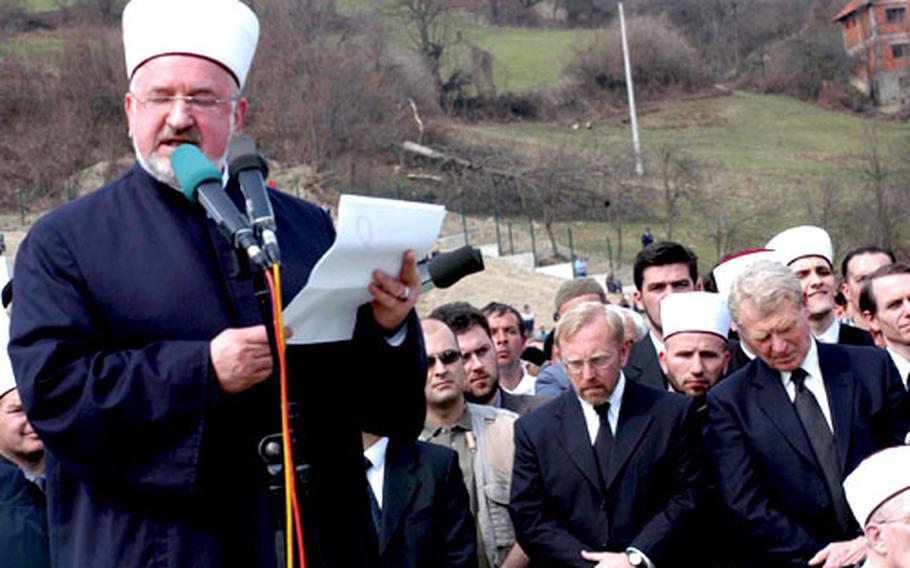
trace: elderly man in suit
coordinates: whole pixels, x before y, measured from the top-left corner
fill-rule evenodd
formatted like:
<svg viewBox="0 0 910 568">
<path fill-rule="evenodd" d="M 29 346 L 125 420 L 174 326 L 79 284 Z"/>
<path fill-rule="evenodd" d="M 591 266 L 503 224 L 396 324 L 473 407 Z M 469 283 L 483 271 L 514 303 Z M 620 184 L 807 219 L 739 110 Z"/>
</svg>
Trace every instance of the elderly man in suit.
<svg viewBox="0 0 910 568">
<path fill-rule="evenodd" d="M 744 565 L 768 566 L 849 565 L 862 558 L 864 544 L 843 495 L 842 480 L 860 461 L 878 449 L 901 442 L 907 430 L 906 394 L 886 353 L 875 349 L 829 345 L 814 340 L 810 331 L 806 296 L 795 274 L 780 262 L 760 261 L 748 268 L 735 282 L 730 296 L 731 315 L 738 325 L 742 339 L 758 357 L 708 392 L 709 425 L 706 443 L 716 462 L 721 495 L 734 520 L 734 528 L 741 537 Z"/>
<path fill-rule="evenodd" d="M 688 398 L 628 381 L 620 370 L 629 350 L 623 341 L 623 319 L 601 303 L 583 303 L 568 311 L 557 325 L 556 340 L 573 388 L 545 406 L 519 419 L 515 428 L 515 455 L 510 508 L 518 539 L 536 567 L 617 567 L 683 564 L 692 548 L 681 542 L 687 523 L 693 520 L 704 495 L 704 459 L 693 404 Z"/>
<path fill-rule="evenodd" d="M 660 306 L 661 300 L 670 294 L 695 290 L 698 279 L 697 257 L 690 249 L 678 243 L 664 241 L 654 243 L 644 248 L 637 254 L 633 269 L 633 275 L 636 287 L 634 297 L 638 308 L 645 314 L 649 330 L 649 335 L 633 344 L 624 371 L 629 380 L 660 388 L 667 388 L 667 380 L 659 362 L 659 354 L 665 352 Z"/>
</svg>

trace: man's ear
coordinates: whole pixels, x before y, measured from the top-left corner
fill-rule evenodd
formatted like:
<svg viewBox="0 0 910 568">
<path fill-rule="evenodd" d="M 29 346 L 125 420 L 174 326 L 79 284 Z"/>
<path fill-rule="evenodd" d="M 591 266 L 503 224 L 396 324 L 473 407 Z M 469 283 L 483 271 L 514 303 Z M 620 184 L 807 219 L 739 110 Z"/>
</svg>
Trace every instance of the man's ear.
<svg viewBox="0 0 910 568">
<path fill-rule="evenodd" d="M 887 547 L 882 530 L 883 526 L 876 523 L 869 523 L 866 527 L 865 534 L 866 536 L 867 546 L 878 554 L 883 555 L 887 554 Z"/>
<path fill-rule="evenodd" d="M 873 334 L 882 332 L 877 320 L 877 319 L 869 310 L 865 310 L 861 313 L 863 317 L 866 321 L 870 330 Z"/>
</svg>

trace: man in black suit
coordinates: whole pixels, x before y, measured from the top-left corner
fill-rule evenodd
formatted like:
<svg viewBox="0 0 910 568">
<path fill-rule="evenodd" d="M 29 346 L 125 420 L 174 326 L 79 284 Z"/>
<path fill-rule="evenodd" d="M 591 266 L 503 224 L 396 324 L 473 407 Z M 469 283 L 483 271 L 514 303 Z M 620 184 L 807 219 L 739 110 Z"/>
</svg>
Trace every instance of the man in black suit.
<svg viewBox="0 0 910 568">
<path fill-rule="evenodd" d="M 765 247 L 775 252 L 777 259 L 789 266 L 799 280 L 806 296 L 808 319 L 812 335 L 821 342 L 854 345 L 875 346 L 871 334 L 864 330 L 853 326 L 840 323 L 835 314 L 835 297 L 837 286 L 833 264 L 833 246 L 829 235 L 825 230 L 814 226 L 799 226 L 785 230 L 774 237 Z"/>
<path fill-rule="evenodd" d="M 526 395 L 513 394 L 506 391 L 500 384 L 500 373 L 496 350 L 487 318 L 480 310 L 465 302 L 452 302 L 438 307 L 432 311 L 429 317 L 443 322 L 455 333 L 466 371 L 465 398 L 469 402 L 503 408 L 521 415 L 541 406 L 549 400 Z"/>
<path fill-rule="evenodd" d="M 880 267 L 868 275 L 864 282 L 860 296 L 860 307 L 870 329 L 877 333 L 881 338 L 898 371 L 905 388 L 910 389 L 910 313 L 910 265 L 902 263 L 892 263 Z"/>
<path fill-rule="evenodd" d="M 842 490 L 842 479 L 868 455 L 881 448 L 901 442 L 907 431 L 907 399 L 887 354 L 875 349 L 830 345 L 812 340 L 805 294 L 793 272 L 779 262 L 759 261 L 747 269 L 735 282 L 730 296 L 731 315 L 738 325 L 742 339 L 758 358 L 721 382 L 708 393 L 709 426 L 706 441 L 716 463 L 721 495 L 734 520 L 734 528 L 741 538 L 744 565 L 766 566 L 847 565 L 860 561 L 865 551 L 860 529 L 850 514 Z"/>
<path fill-rule="evenodd" d="M 583 303 L 568 311 L 557 325 L 556 340 L 573 388 L 548 404 L 516 421 L 515 450 L 510 509 L 518 540 L 536 567 L 609 567 L 685 565 L 685 553 L 693 549 L 680 539 L 704 497 L 704 459 L 692 400 L 626 380 L 620 368 L 629 350 L 623 341 L 623 319 L 600 303 Z"/>
<path fill-rule="evenodd" d="M 669 294 L 695 290 L 698 278 L 697 269 L 697 257 L 690 249 L 678 243 L 662 241 L 654 243 L 644 248 L 637 254 L 633 269 L 633 276 L 636 287 L 634 295 L 637 308 L 645 314 L 649 330 L 648 336 L 633 344 L 624 371 L 627 378 L 632 381 L 663 389 L 667 389 L 667 380 L 659 362 L 659 354 L 665 351 L 663 343 L 663 333 L 660 312 L 660 301 Z"/>
<path fill-rule="evenodd" d="M 458 456 L 455 451 L 438 445 L 397 437 L 392 439 L 363 433 L 365 465 L 380 559 L 382 568 L 473 568 L 477 567 L 475 524 L 469 509 L 468 496 L 458 464 Z"/>
</svg>

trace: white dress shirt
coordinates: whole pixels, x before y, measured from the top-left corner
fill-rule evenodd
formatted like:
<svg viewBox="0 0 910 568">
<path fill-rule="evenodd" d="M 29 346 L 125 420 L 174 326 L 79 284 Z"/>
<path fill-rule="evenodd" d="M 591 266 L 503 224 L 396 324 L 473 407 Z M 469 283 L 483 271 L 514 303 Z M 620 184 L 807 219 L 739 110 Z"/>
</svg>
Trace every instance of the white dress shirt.
<svg viewBox="0 0 910 568">
<path fill-rule="evenodd" d="M 625 385 L 625 375 L 621 372 L 613 392 L 607 399 L 610 404 L 608 412 L 608 422 L 615 437 L 617 431 L 618 419 L 623 394 Z M 582 398 L 578 397 L 583 413 L 592 446 L 593 446 L 597 438 L 601 424 L 600 417 L 592 404 Z"/>
<path fill-rule="evenodd" d="M 816 339 L 827 344 L 837 344 L 839 340 L 839 336 L 841 325 L 837 318 L 834 318 L 833 322 L 825 331 L 820 334 L 815 336 Z"/>
<path fill-rule="evenodd" d="M 386 459 L 386 453 L 389 441 L 388 437 L 383 437 L 363 452 L 364 457 L 370 460 L 372 465 L 366 472 L 367 479 L 372 489 L 380 509 L 383 507 L 384 468 Z"/>
</svg>

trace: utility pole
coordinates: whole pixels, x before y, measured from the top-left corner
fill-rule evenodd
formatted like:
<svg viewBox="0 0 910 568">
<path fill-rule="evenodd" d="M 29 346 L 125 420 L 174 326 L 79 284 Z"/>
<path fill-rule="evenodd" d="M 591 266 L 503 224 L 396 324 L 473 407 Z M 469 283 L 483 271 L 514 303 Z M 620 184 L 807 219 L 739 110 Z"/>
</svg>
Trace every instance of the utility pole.
<svg viewBox="0 0 910 568">
<path fill-rule="evenodd" d="M 629 106 L 630 118 L 633 140 L 633 146 L 635 161 L 635 172 L 640 177 L 644 174 L 641 152 L 637 120 L 634 93 L 625 24 L 623 6 L 622 2 L 618 2 L 618 11 L 620 22 L 622 46 Z"/>
</svg>

